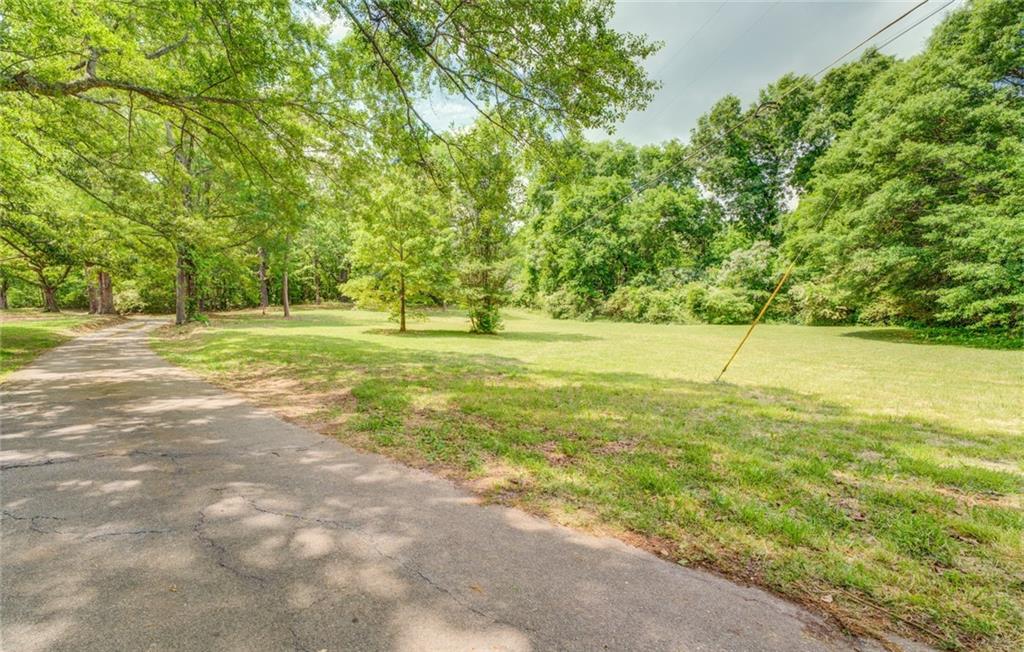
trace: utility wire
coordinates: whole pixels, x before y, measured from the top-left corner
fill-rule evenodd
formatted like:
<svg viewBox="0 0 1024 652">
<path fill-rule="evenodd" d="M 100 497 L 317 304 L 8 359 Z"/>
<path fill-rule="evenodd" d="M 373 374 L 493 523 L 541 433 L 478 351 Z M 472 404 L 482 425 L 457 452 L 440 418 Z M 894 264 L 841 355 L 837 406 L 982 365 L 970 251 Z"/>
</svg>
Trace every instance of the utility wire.
<svg viewBox="0 0 1024 652">
<path fill-rule="evenodd" d="M 706 63 L 701 67 L 704 69 L 710 69 L 721 60 L 727 51 L 732 48 L 734 44 L 740 41 L 747 33 L 760 24 L 763 19 L 779 4 L 780 0 L 774 0 L 776 1 L 769 5 L 755 19 L 748 27 L 734 37 L 732 41 L 724 48 L 720 50 L 710 62 Z M 698 74 L 692 78 L 678 91 L 682 93 L 688 90 L 701 78 L 700 71 Z M 664 108 L 656 113 L 658 116 L 666 110 Z"/>
<path fill-rule="evenodd" d="M 762 108 L 771 103 L 777 103 L 792 93 L 806 85 L 808 81 L 814 81 L 845 58 L 904 19 L 919 8 L 927 4 L 929 0 L 921 0 L 920 2 L 864 39 L 809 77 L 806 77 L 779 96 L 766 103 L 759 105 L 756 110 L 722 133 L 723 138 L 730 135 L 748 122 L 760 117 Z M 697 153 L 703 153 L 701 149 L 697 149 L 684 156 L 676 163 L 670 166 L 650 180 L 633 189 L 624 196 L 608 205 L 605 209 L 585 219 L 565 232 L 562 236 L 568 236 L 599 217 L 606 216 L 611 210 L 665 178 L 668 174 L 677 170 L 696 157 Z M 943 8 L 957 0 L 950 0 Z"/>
<path fill-rule="evenodd" d="M 931 12 L 902 31 L 876 47 L 877 50 L 881 50 L 894 41 L 901 37 L 908 32 L 912 30 L 936 14 L 944 10 L 959 0 L 950 0 L 937 9 Z"/>
</svg>

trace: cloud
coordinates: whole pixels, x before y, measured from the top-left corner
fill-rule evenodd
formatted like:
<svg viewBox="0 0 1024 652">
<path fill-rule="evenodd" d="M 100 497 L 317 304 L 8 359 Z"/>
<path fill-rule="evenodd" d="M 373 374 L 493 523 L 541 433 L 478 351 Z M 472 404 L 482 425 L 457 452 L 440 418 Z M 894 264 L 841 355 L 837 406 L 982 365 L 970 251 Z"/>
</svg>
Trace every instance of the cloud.
<svg viewBox="0 0 1024 652">
<path fill-rule="evenodd" d="M 759 89 L 787 72 L 811 74 L 858 42 L 917 3 L 913 0 L 866 2 L 821 1 L 813 2 L 618 2 L 612 26 L 619 30 L 644 34 L 666 45 L 644 64 L 649 74 L 663 85 L 645 111 L 633 113 L 617 126 L 614 136 L 640 144 L 676 138 L 686 141 L 698 118 L 725 94 L 735 94 L 747 104 L 755 99 Z M 906 58 L 920 51 L 933 28 L 947 12 L 940 12 L 887 47 L 885 52 Z M 875 41 L 881 43 L 938 7 L 941 0 L 933 0 Z M 609 137 L 605 132 L 594 130 L 587 135 L 595 139 Z"/>
</svg>

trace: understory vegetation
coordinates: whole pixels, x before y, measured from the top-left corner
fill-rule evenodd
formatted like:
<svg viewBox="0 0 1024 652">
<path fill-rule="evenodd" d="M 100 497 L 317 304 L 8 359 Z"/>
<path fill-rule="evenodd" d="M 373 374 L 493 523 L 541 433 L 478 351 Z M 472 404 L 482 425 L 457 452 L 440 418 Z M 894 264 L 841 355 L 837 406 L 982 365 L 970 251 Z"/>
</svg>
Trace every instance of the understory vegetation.
<svg viewBox="0 0 1024 652">
<path fill-rule="evenodd" d="M 19 5 L 3 22 L 4 37 L 31 53 L 42 36 L 28 27 L 43 14 L 63 17 L 69 41 L 63 55 L 12 60 L 3 72 L 0 253 L 2 305 L 86 308 L 96 312 L 175 312 L 181 324 L 207 311 L 343 300 L 390 312 L 402 331 L 420 309 L 457 305 L 466 308 L 470 330 L 492 334 L 502 327 L 501 311 L 511 304 L 540 309 L 555 317 L 663 323 L 748 324 L 792 265 L 795 269 L 765 315 L 768 321 L 814 324 L 889 324 L 979 331 L 984 338 L 1020 339 L 1024 289 L 1024 97 L 1022 0 L 978 0 L 947 16 L 922 53 L 902 61 L 873 48 L 815 78 L 790 73 L 765 86 L 748 106 L 731 94 L 716 102 L 691 131 L 689 141 L 644 145 L 583 139 L 582 127 L 609 127 L 627 111 L 645 105 L 656 85 L 639 66 L 656 48 L 643 37 L 609 30 L 610 4 L 588 9 L 526 5 L 536 20 L 552 20 L 551 34 L 530 37 L 537 59 L 463 59 L 461 51 L 521 51 L 524 34 L 489 31 L 508 17 L 478 7 L 455 15 L 468 43 L 441 29 L 434 50 L 407 40 L 449 20 L 441 5 L 396 16 L 385 4 L 308 3 L 351 29 L 341 41 L 272 2 L 247 4 L 234 13 L 196 15 L 188 2 L 168 25 L 145 13 L 129 30 L 117 2 L 98 2 L 99 25 L 49 3 Z M 467 99 L 482 92 L 477 122 L 440 129 L 419 118 L 416 83 Z M 559 73 L 566 42 L 590 69 L 585 86 Z M 276 26 L 272 35 L 240 30 L 229 44 L 217 37 L 225 23 Z M 112 47 L 77 49 L 99 36 L 120 44 L 118 59 L 103 56 Z M 493 47 L 499 33 L 516 41 L 512 50 Z M 575 45 L 573 29 L 602 33 Z M 85 70 L 83 79 L 67 81 L 68 71 Z M 144 50 L 151 40 L 170 49 Z"/>
<path fill-rule="evenodd" d="M 9 0 L 0 11 L 0 310 L 77 308 L 100 315 L 143 312 L 175 315 L 153 344 L 166 356 L 352 443 L 452 475 L 494 501 L 515 504 L 582 527 L 605 528 L 677 562 L 713 568 L 829 611 L 856 632 L 894 631 L 947 648 L 1020 649 L 1024 644 L 1024 454 L 1020 349 L 1024 343 L 1024 0 L 968 0 L 947 14 L 920 53 L 903 60 L 885 53 L 890 31 L 816 75 L 787 74 L 763 87 L 753 103 L 728 94 L 712 105 L 682 141 L 643 145 L 590 138 L 649 105 L 659 85 L 646 69 L 660 44 L 613 28 L 613 1 L 171 0 Z M 76 316 L 3 324 L 4 372 L 66 338 Z M 709 383 L 777 287 L 760 329 L 722 383 Z M 423 118 L 424 108 L 443 98 L 473 117 L 444 125 Z M 292 311 L 292 303 L 357 309 Z"/>
<path fill-rule="evenodd" d="M 209 328 L 164 332 L 152 343 L 165 357 L 359 447 L 380 452 L 455 477 L 491 501 L 519 506 L 574 526 L 612 533 L 679 563 L 712 568 L 824 609 L 858 633 L 891 630 L 950 649 L 1018 649 L 1024 641 L 1024 454 L 1021 352 L 919 344 L 902 329 L 764 326 L 724 383 L 709 383 L 743 330 L 727 326 L 663 326 L 551 320 L 531 313 L 511 312 L 505 333 L 485 339 L 463 332 L 461 314 L 434 313 L 405 336 L 383 327 L 385 315 L 352 310 L 302 311 L 289 323 L 251 313 L 217 315 Z"/>
</svg>

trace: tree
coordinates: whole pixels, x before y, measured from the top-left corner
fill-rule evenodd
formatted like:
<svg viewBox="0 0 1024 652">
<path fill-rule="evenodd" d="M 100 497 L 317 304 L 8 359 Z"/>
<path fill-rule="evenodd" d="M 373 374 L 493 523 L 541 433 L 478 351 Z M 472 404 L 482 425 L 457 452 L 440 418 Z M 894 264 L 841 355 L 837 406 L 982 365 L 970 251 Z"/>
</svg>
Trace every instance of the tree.
<svg viewBox="0 0 1024 652">
<path fill-rule="evenodd" d="M 301 283 L 304 301 L 311 299 L 318 304 L 325 300 L 336 300 L 340 298 L 338 286 L 348 280 L 347 275 L 350 268 L 351 235 L 344 201 L 339 197 L 332 202 L 322 199 L 316 202 L 309 217 L 298 234 L 295 241 L 296 257 L 300 263 L 293 276 Z"/>
<path fill-rule="evenodd" d="M 213 248 L 233 246 L 228 237 L 236 225 L 251 226 L 251 220 L 228 219 L 214 207 L 221 192 L 231 193 L 228 178 L 284 194 L 300 194 L 302 187 L 288 184 L 314 168 L 331 178 L 344 161 L 375 146 L 391 155 L 423 157 L 433 141 L 449 141 L 418 116 L 417 103 L 434 92 L 445 92 L 469 104 L 522 145 L 543 143 L 554 130 L 606 126 L 648 100 L 654 87 L 640 64 L 656 48 L 643 38 L 614 31 L 607 26 L 613 10 L 611 2 L 482 4 L 451 1 L 400 4 L 378 0 L 312 0 L 298 4 L 276 0 L 228 0 L 216 3 L 170 0 L 158 6 L 119 0 L 94 0 L 84 7 L 57 0 L 7 3 L 0 26 L 0 111 L 22 152 L 34 156 L 116 215 L 166 241 L 164 246 L 148 248 L 174 257 L 177 322 L 194 317 L 204 294 L 197 281 L 198 260 Z M 315 25 L 314 14 L 349 23 L 350 35 L 336 42 L 328 38 L 328 27 Z"/>
<path fill-rule="evenodd" d="M 777 221 L 799 190 L 799 181 L 793 172 L 800 169 L 800 159 L 808 149 L 801 138 L 804 123 L 815 107 L 813 85 L 809 79 L 789 74 L 760 91 L 758 102 L 744 111 L 738 98 L 730 95 L 719 101 L 708 114 L 701 117 L 691 136 L 691 146 L 699 152 L 697 175 L 702 184 L 722 208 L 727 219 L 742 226 L 752 238 L 762 238 L 777 242 L 781 239 Z"/>
<path fill-rule="evenodd" d="M 525 289 L 528 296 L 540 297 L 558 294 L 572 306 L 565 314 L 591 314 L 619 287 L 630 284 L 657 283 L 663 275 L 674 275 L 703 265 L 714 229 L 692 182 L 692 170 L 682 163 L 683 149 L 676 143 L 640 148 L 623 143 L 574 143 L 566 143 L 558 164 L 535 172 L 528 191 L 529 220 L 520 238 L 525 258 Z"/>
<path fill-rule="evenodd" d="M 459 136 L 459 151 L 465 155 L 457 158 L 453 169 L 452 218 L 460 302 L 467 308 L 473 332 L 494 333 L 501 327 L 500 309 L 507 304 L 511 296 L 510 281 L 513 269 L 512 241 L 516 204 L 522 193 L 513 145 L 504 132 L 482 119 L 473 128 Z"/>
<path fill-rule="evenodd" d="M 848 315 L 866 321 L 909 321 L 983 327 L 1013 327 L 1020 324 L 1024 297 L 1024 222 L 1020 219 L 1024 194 L 1024 95 L 1020 57 L 1024 42 L 1019 20 L 1024 3 L 980 1 L 950 15 L 934 33 L 924 53 L 888 69 L 875 79 L 857 105 L 852 124 L 815 166 L 812 192 L 787 224 L 789 251 L 808 250 L 807 259 L 799 273 L 809 319 Z M 826 222 L 820 226 L 820 209 L 834 195 L 837 204 Z"/>
<path fill-rule="evenodd" d="M 408 307 L 412 304 L 422 303 L 432 295 L 443 295 L 450 285 L 450 255 L 441 201 L 430 189 L 426 181 L 413 173 L 396 170 L 370 193 L 365 204 L 360 208 L 354 232 L 352 256 L 354 278 L 344 285 L 344 292 L 354 298 L 357 304 L 373 308 L 387 308 L 398 322 L 400 332 L 406 332 Z"/>
</svg>

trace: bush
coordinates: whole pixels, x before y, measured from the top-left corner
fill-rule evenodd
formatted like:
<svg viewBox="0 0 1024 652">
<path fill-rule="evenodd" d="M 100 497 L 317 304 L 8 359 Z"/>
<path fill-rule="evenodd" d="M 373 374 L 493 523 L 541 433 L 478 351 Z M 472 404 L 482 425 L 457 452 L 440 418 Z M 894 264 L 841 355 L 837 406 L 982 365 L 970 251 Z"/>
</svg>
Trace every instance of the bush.
<svg viewBox="0 0 1024 652">
<path fill-rule="evenodd" d="M 643 288 L 628 286 L 621 286 L 602 304 L 601 311 L 602 315 L 618 320 L 629 321 L 641 321 L 643 312 L 638 295 L 642 292 Z"/>
<path fill-rule="evenodd" d="M 601 314 L 610 318 L 619 320 L 656 323 L 663 323 L 687 321 L 687 311 L 684 305 L 682 293 L 677 289 L 664 290 L 645 286 L 621 286 L 602 304 Z"/>
<path fill-rule="evenodd" d="M 801 320 L 808 325 L 821 325 L 845 323 L 851 322 L 855 312 L 844 301 L 845 297 L 838 289 L 831 285 L 810 283 L 796 285 L 789 293 L 795 301 L 796 310 Z"/>
<path fill-rule="evenodd" d="M 702 282 L 694 281 L 683 286 L 680 290 L 681 298 L 684 309 L 689 316 L 699 318 L 703 315 L 705 310 L 708 292 L 708 288 Z"/>
<path fill-rule="evenodd" d="M 704 302 L 703 317 L 711 324 L 735 324 L 746 323 L 753 319 L 755 307 L 742 290 L 725 287 L 711 287 L 707 292 Z"/>
<path fill-rule="evenodd" d="M 119 313 L 135 313 L 144 311 L 147 305 L 134 281 L 126 281 L 116 285 L 114 293 L 114 304 L 115 310 Z"/>
<path fill-rule="evenodd" d="M 556 319 L 569 319 L 576 318 L 589 320 L 594 317 L 596 301 L 592 298 L 567 289 L 560 289 L 541 297 L 541 302 L 544 309 L 550 316 Z"/>
<path fill-rule="evenodd" d="M 471 331 L 475 333 L 490 334 L 496 333 L 503 327 L 503 323 L 499 308 L 479 306 L 468 310 L 468 314 L 471 322 Z"/>
<path fill-rule="evenodd" d="M 714 275 L 715 285 L 750 290 L 769 290 L 774 286 L 773 275 L 774 262 L 777 257 L 777 250 L 766 241 L 756 241 L 749 248 L 732 251 L 723 262 Z"/>
</svg>

